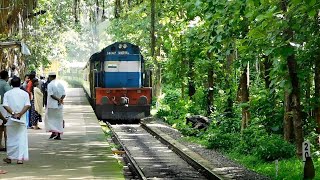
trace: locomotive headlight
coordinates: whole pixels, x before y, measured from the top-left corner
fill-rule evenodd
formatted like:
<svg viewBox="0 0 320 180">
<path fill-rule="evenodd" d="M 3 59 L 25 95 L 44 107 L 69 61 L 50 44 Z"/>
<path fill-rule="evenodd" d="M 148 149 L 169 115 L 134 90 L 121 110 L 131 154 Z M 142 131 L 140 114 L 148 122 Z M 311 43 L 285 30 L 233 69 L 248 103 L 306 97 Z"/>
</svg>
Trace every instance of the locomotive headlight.
<svg viewBox="0 0 320 180">
<path fill-rule="evenodd" d="M 127 44 L 119 44 L 118 48 L 119 46 L 119 49 L 126 49 L 127 48 Z"/>
<path fill-rule="evenodd" d="M 129 102 L 129 98 L 127 97 L 121 97 L 120 100 L 120 104 L 126 106 L 128 106 Z"/>
</svg>

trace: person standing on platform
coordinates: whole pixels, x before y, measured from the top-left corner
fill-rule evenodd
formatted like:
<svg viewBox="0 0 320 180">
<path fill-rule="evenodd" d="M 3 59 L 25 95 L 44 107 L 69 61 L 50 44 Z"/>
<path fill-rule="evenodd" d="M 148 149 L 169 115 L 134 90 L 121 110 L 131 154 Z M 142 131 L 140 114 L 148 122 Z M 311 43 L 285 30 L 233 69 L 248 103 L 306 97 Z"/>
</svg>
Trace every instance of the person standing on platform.
<svg viewBox="0 0 320 180">
<path fill-rule="evenodd" d="M 5 118 L 1 112 L 0 113 L 0 125 L 5 124 L 7 121 L 7 119 Z M 8 172 L 4 170 L 0 170 L 0 174 L 5 174 Z"/>
<path fill-rule="evenodd" d="M 10 70 L 9 77 L 9 78 L 13 78 L 15 76 L 19 77 L 19 74 L 15 65 L 12 65 Z"/>
<path fill-rule="evenodd" d="M 9 163 L 13 160 L 17 160 L 17 164 L 23 164 L 23 160 L 24 161 L 29 159 L 28 148 L 28 139 L 26 123 L 27 119 L 26 114 L 25 114 L 29 109 L 31 105 L 28 93 L 20 89 L 20 85 L 21 81 L 19 77 L 12 77 L 11 84 L 14 88 L 5 93 L 3 101 L 3 106 L 6 110 L 11 116 L 6 124 L 7 132 L 7 158 L 3 159 L 4 162 Z M 18 121 L 20 122 L 13 121 L 13 118 Z"/>
<path fill-rule="evenodd" d="M 26 87 L 26 91 L 28 92 L 30 100 L 30 102 L 33 101 L 33 82 L 32 80 L 36 77 L 36 73 L 35 71 L 31 71 L 29 75 L 29 80 Z M 31 115 L 31 109 L 30 111 L 29 109 L 27 118 L 28 120 L 28 128 L 33 128 L 32 125 L 32 120 L 33 122 L 32 118 L 33 118 Z"/>
<path fill-rule="evenodd" d="M 2 105 L 3 103 L 3 99 L 4 95 L 7 91 L 11 90 L 11 88 L 9 84 L 7 82 L 9 78 L 9 73 L 6 71 L 4 70 L 0 72 L 0 94 L 1 102 L 0 109 L 1 115 L 6 116 L 6 111 L 3 107 Z M 6 140 L 7 138 L 6 133 L 5 122 L 0 125 L 0 151 L 6 151 Z M 3 147 L 2 143 L 3 141 L 4 145 Z"/>
<path fill-rule="evenodd" d="M 21 84 L 21 89 L 26 90 L 27 85 L 30 80 L 29 75 L 30 74 L 26 74 L 24 77 L 24 81 L 22 85 Z"/>
<path fill-rule="evenodd" d="M 66 95 L 65 92 L 63 85 L 56 80 L 56 74 L 55 72 L 51 72 L 50 74 L 49 72 L 49 78 L 50 82 L 48 85 L 47 89 L 48 93 L 47 98 L 47 106 L 45 124 L 46 131 L 52 133 L 49 139 L 61 140 L 61 136 L 59 135 L 63 134 L 63 128 L 64 124 L 63 119 L 63 101 Z"/>
<path fill-rule="evenodd" d="M 42 84 L 41 88 L 43 95 L 43 107 L 47 107 L 47 89 L 48 85 L 50 82 L 49 78 L 47 78 L 47 80 Z"/>
<path fill-rule="evenodd" d="M 41 89 L 42 92 L 42 89 L 43 85 L 46 81 L 44 76 L 40 75 L 40 78 L 38 88 Z"/>
<path fill-rule="evenodd" d="M 37 130 L 42 129 L 38 126 L 39 122 L 42 122 L 42 117 L 41 117 L 43 110 L 43 95 L 41 91 L 38 87 L 39 83 L 39 80 L 36 78 L 35 77 L 32 81 L 33 86 L 32 93 L 33 99 L 29 102 L 31 102 L 30 115 L 31 116 L 30 120 L 32 128 L 33 129 Z"/>
</svg>

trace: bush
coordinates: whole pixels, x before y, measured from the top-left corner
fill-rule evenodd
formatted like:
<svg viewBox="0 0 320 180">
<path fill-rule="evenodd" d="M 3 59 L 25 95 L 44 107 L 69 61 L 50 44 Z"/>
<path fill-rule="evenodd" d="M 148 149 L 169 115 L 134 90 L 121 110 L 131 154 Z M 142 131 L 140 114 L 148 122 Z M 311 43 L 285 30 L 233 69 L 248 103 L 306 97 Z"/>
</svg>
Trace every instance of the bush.
<svg viewBox="0 0 320 180">
<path fill-rule="evenodd" d="M 215 133 L 210 133 L 207 135 L 206 136 L 207 144 L 207 148 L 212 149 L 227 150 L 227 151 L 234 148 L 238 145 L 239 145 L 240 138 L 239 134 L 233 133 L 223 133 L 219 131 Z"/>
<path fill-rule="evenodd" d="M 157 112 L 156 117 L 161 118 L 163 118 L 169 115 L 170 115 L 170 110 L 169 110 L 162 108 L 164 109 L 159 109 Z"/>
<path fill-rule="evenodd" d="M 294 145 L 290 144 L 291 143 L 285 141 L 281 135 L 269 134 L 263 126 L 255 126 L 253 125 L 244 130 L 239 145 L 236 149 L 236 151 L 242 154 L 253 154 L 265 161 L 272 161 L 278 159 L 285 159 L 293 157 L 295 154 L 295 149 Z"/>
<path fill-rule="evenodd" d="M 278 159 L 287 159 L 293 157 L 295 154 L 295 146 L 287 142 L 279 135 L 270 135 L 268 136 L 264 136 L 259 139 L 259 144 L 257 148 L 256 149 L 256 155 L 260 157 L 262 159 L 266 161 L 272 161 Z"/>
<path fill-rule="evenodd" d="M 224 133 L 235 133 L 240 132 L 240 125 L 241 123 L 238 118 L 229 118 L 225 117 L 224 119 L 219 121 L 218 123 L 217 121 L 217 125 L 219 129 L 220 130 Z"/>
<path fill-rule="evenodd" d="M 187 125 L 181 125 L 176 128 L 179 129 L 180 132 L 185 136 L 195 136 L 199 134 L 200 130 L 196 129 L 193 128 Z"/>
<path fill-rule="evenodd" d="M 252 154 L 255 150 L 259 143 L 261 137 L 268 136 L 268 134 L 263 126 L 258 126 L 252 125 L 245 129 L 244 128 L 242 135 L 240 145 L 237 149 L 238 152 L 245 154 Z"/>
</svg>

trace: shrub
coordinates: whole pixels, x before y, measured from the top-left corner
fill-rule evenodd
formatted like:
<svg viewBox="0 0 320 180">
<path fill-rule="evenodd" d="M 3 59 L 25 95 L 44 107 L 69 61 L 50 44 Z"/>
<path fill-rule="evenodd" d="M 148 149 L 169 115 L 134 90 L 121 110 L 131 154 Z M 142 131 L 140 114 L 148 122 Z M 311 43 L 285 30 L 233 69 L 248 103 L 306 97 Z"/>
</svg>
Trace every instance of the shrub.
<svg viewBox="0 0 320 180">
<path fill-rule="evenodd" d="M 217 125 L 219 129 L 220 130 L 224 133 L 233 133 L 240 132 L 240 123 L 241 123 L 238 118 L 227 118 L 225 117 L 224 119 L 219 121 L 218 123 L 217 121 Z"/>
<path fill-rule="evenodd" d="M 196 129 L 193 128 L 188 126 L 189 125 L 180 125 L 182 126 L 178 127 L 179 130 L 183 135 L 188 136 L 197 136 L 195 135 L 199 134 L 200 130 Z"/>
<path fill-rule="evenodd" d="M 170 110 L 164 109 L 159 109 L 157 112 L 156 117 L 161 118 L 163 118 L 169 115 L 170 115 Z"/>
<path fill-rule="evenodd" d="M 260 138 L 268 135 L 264 127 L 262 126 L 258 126 L 252 125 L 245 129 L 244 129 L 242 134 L 240 146 L 237 149 L 240 153 L 249 154 L 253 152 L 255 150 L 259 143 Z"/>
<path fill-rule="evenodd" d="M 242 154 L 254 154 L 258 156 L 260 158 L 265 161 L 272 161 L 278 159 L 285 159 L 293 157 L 295 154 L 295 149 L 294 145 L 290 144 L 291 143 L 285 141 L 281 135 L 269 134 L 268 133 L 266 129 L 262 126 L 257 126 L 253 125 L 244 130 L 239 145 L 236 149 L 236 151 Z"/>
<path fill-rule="evenodd" d="M 278 159 L 285 159 L 293 157 L 295 154 L 295 146 L 287 142 L 279 135 L 270 135 L 268 136 L 264 136 L 259 139 L 259 144 L 255 152 L 257 156 L 266 161 L 272 161 Z"/>
<path fill-rule="evenodd" d="M 240 140 L 239 135 L 240 134 L 232 133 L 223 133 L 219 131 L 214 133 L 208 133 L 210 134 L 206 135 L 207 144 L 207 148 L 212 149 L 228 150 L 232 149 L 238 145 Z"/>
</svg>

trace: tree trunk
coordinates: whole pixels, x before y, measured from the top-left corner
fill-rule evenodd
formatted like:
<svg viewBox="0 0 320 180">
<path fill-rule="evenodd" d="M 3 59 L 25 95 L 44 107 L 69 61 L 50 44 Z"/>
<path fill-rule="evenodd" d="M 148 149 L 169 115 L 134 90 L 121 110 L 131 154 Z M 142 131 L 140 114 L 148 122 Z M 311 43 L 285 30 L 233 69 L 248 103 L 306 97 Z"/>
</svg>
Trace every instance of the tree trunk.
<svg viewBox="0 0 320 180">
<path fill-rule="evenodd" d="M 13 2 L 9 0 L 2 0 L 0 6 L 1 4 L 0 15 L 0 30 L 1 34 L 5 34 L 9 35 L 17 30 L 18 24 L 20 19 L 19 18 L 19 13 L 22 17 L 22 20 L 24 20 L 30 16 L 31 17 L 35 17 L 33 16 L 37 13 L 33 13 L 33 9 L 36 7 L 37 1 L 23 1 Z M 46 12 L 42 10 L 38 12 Z"/>
<path fill-rule="evenodd" d="M 242 118 L 241 129 L 241 133 L 248 126 L 250 122 L 250 118 L 249 105 L 248 106 L 249 100 L 249 92 L 248 81 L 249 83 L 248 74 L 248 69 L 250 68 L 246 67 L 243 72 L 240 78 L 240 83 L 241 91 L 240 89 L 241 95 L 241 103 L 243 103 L 244 104 L 242 108 Z"/>
<path fill-rule="evenodd" d="M 314 114 L 317 127 L 316 126 L 316 131 L 318 134 L 319 138 L 318 142 L 320 145 L 320 51 L 318 51 L 315 57 L 315 63 L 314 61 L 315 67 L 314 72 L 315 70 L 314 78 L 315 90 L 314 95 L 315 101 Z M 320 29 L 319 31 L 320 25 L 319 26 L 320 21 L 320 17 L 318 16 L 319 10 L 318 12 L 315 16 L 316 25 L 315 29 L 318 29 L 316 35 L 320 36 Z"/>
<path fill-rule="evenodd" d="M 265 85 L 266 89 L 270 89 L 271 80 L 270 79 L 270 73 L 272 66 L 272 62 L 270 61 L 268 56 L 263 56 L 264 60 L 263 65 L 264 63 L 264 73 Z"/>
<path fill-rule="evenodd" d="M 105 20 L 106 19 L 105 10 L 105 0 L 102 0 L 102 15 L 101 16 L 102 20 Z"/>
<path fill-rule="evenodd" d="M 194 59 L 192 58 L 188 58 L 188 68 L 189 66 L 188 73 L 188 94 L 190 99 L 192 99 L 192 97 L 195 93 L 196 92 L 194 80 Z"/>
<path fill-rule="evenodd" d="M 179 45 L 180 51 L 181 53 L 179 57 L 180 57 L 180 67 L 183 68 L 187 65 L 187 63 L 185 59 L 185 53 L 183 51 L 183 43 L 182 36 L 180 33 L 179 40 Z M 180 80 L 181 84 L 181 98 L 184 99 L 185 97 L 185 88 L 186 90 L 184 79 L 185 81 L 185 76 L 182 69 L 181 71 L 180 69 L 180 71 L 179 75 L 180 73 L 181 82 Z M 181 18 L 180 16 L 179 18 Z"/>
<path fill-rule="evenodd" d="M 99 0 L 96 0 L 96 4 L 95 2 L 96 6 L 96 17 L 95 18 L 97 22 L 99 19 L 99 10 L 100 12 Z"/>
<path fill-rule="evenodd" d="M 73 12 L 75 20 L 76 25 L 79 21 L 78 13 L 79 9 L 78 10 L 79 4 L 78 6 L 79 1 L 78 3 L 79 0 L 74 0 Z"/>
<path fill-rule="evenodd" d="M 315 107 L 314 111 L 315 115 L 315 119 L 317 126 L 317 128 L 316 129 L 318 134 L 320 134 L 320 54 L 318 54 L 318 55 L 315 59 L 315 75 L 314 79 L 315 87 L 315 91 L 314 96 L 316 101 L 315 102 Z"/>
<path fill-rule="evenodd" d="M 207 99 L 207 112 L 206 116 L 210 116 L 212 113 L 214 109 L 213 108 L 213 103 L 214 99 L 213 97 L 214 81 L 214 72 L 212 66 L 210 69 L 209 67 L 208 74 L 208 90 L 207 94 L 208 92 Z"/>
<path fill-rule="evenodd" d="M 291 81 L 292 89 L 291 93 L 290 94 L 291 99 L 291 103 L 290 105 L 292 109 L 293 122 L 294 126 L 294 131 L 297 149 L 297 153 L 300 157 L 302 154 L 303 132 L 302 125 L 301 113 L 300 96 L 299 82 L 297 74 L 297 63 L 294 55 L 291 55 L 287 57 L 287 64 Z"/>
<path fill-rule="evenodd" d="M 235 57 L 234 56 L 234 52 L 231 52 L 228 56 L 227 54 L 227 59 L 225 67 L 225 71 L 226 77 L 225 79 L 226 83 L 226 88 L 227 100 L 227 104 L 225 110 L 225 116 L 230 118 L 233 117 L 233 103 L 234 103 L 232 95 L 232 79 L 231 81 L 232 75 L 231 77 L 232 71 L 232 65 Z"/>
<path fill-rule="evenodd" d="M 156 0 L 151 0 L 151 32 L 150 30 L 151 36 L 151 57 L 152 57 L 154 62 L 156 61 L 155 52 L 156 43 L 155 30 L 155 3 Z"/>
<path fill-rule="evenodd" d="M 160 63 L 156 63 L 156 67 L 155 80 L 154 93 L 155 91 L 155 97 L 159 97 L 161 94 L 161 67 Z"/>
<path fill-rule="evenodd" d="M 312 80 L 311 76 L 309 74 L 305 77 L 306 79 L 306 88 L 305 97 L 306 105 L 308 108 L 307 107 L 308 111 L 308 114 L 307 114 L 309 117 L 313 117 L 313 110 L 309 107 L 311 107 L 311 94 Z M 304 118 L 303 116 L 302 118 Z"/>
<path fill-rule="evenodd" d="M 0 31 L 2 34 L 6 34 L 8 33 L 10 28 L 11 28 L 9 22 L 9 20 L 8 19 L 11 13 L 10 14 L 11 9 L 9 8 L 11 3 L 7 0 L 3 0 L 2 2 L 1 0 L 1 7 L 2 7 L 4 8 L 0 10 Z"/>
<path fill-rule="evenodd" d="M 284 119 L 284 139 L 289 142 L 293 142 L 294 140 L 293 121 L 292 114 L 291 116 L 292 110 L 290 104 L 291 104 L 291 100 L 290 93 L 287 91 L 285 91 L 285 95 L 284 106 L 285 110 Z"/>
<path fill-rule="evenodd" d="M 183 81 L 181 81 L 181 98 L 184 99 L 185 97 L 185 85 Z"/>
<path fill-rule="evenodd" d="M 2 64 L 3 64 L 4 54 L 3 50 L 4 49 L 0 48 L 0 69 L 3 69 Z"/>
<path fill-rule="evenodd" d="M 115 0 L 115 8 L 114 12 L 115 14 L 115 18 L 119 18 L 121 13 L 121 0 Z"/>
<path fill-rule="evenodd" d="M 290 80 L 291 82 L 292 90 L 290 94 L 291 101 L 290 106 L 291 106 L 292 114 L 294 129 L 295 140 L 296 142 L 297 155 L 301 156 L 302 154 L 303 131 L 302 126 L 301 112 L 300 97 L 299 80 L 297 74 L 297 64 L 294 53 L 293 54 L 288 56 L 286 60 L 289 73 Z M 283 35 L 284 39 L 286 42 L 293 39 L 293 32 L 290 26 L 288 28 L 284 30 Z M 282 0 L 281 3 L 281 8 L 284 13 L 287 13 L 288 0 Z M 294 48 L 288 43 L 286 47 L 289 49 Z M 290 19 L 288 19 L 288 22 L 290 22 Z"/>
<path fill-rule="evenodd" d="M 155 30 L 155 26 L 156 20 L 155 22 L 156 10 L 156 0 L 151 0 L 151 29 L 150 33 L 151 39 L 151 54 L 152 60 L 155 66 L 154 80 L 152 81 L 154 82 L 153 89 L 153 96 L 156 97 L 160 96 L 161 92 L 161 66 L 157 59 L 156 54 L 156 41 Z"/>
</svg>

